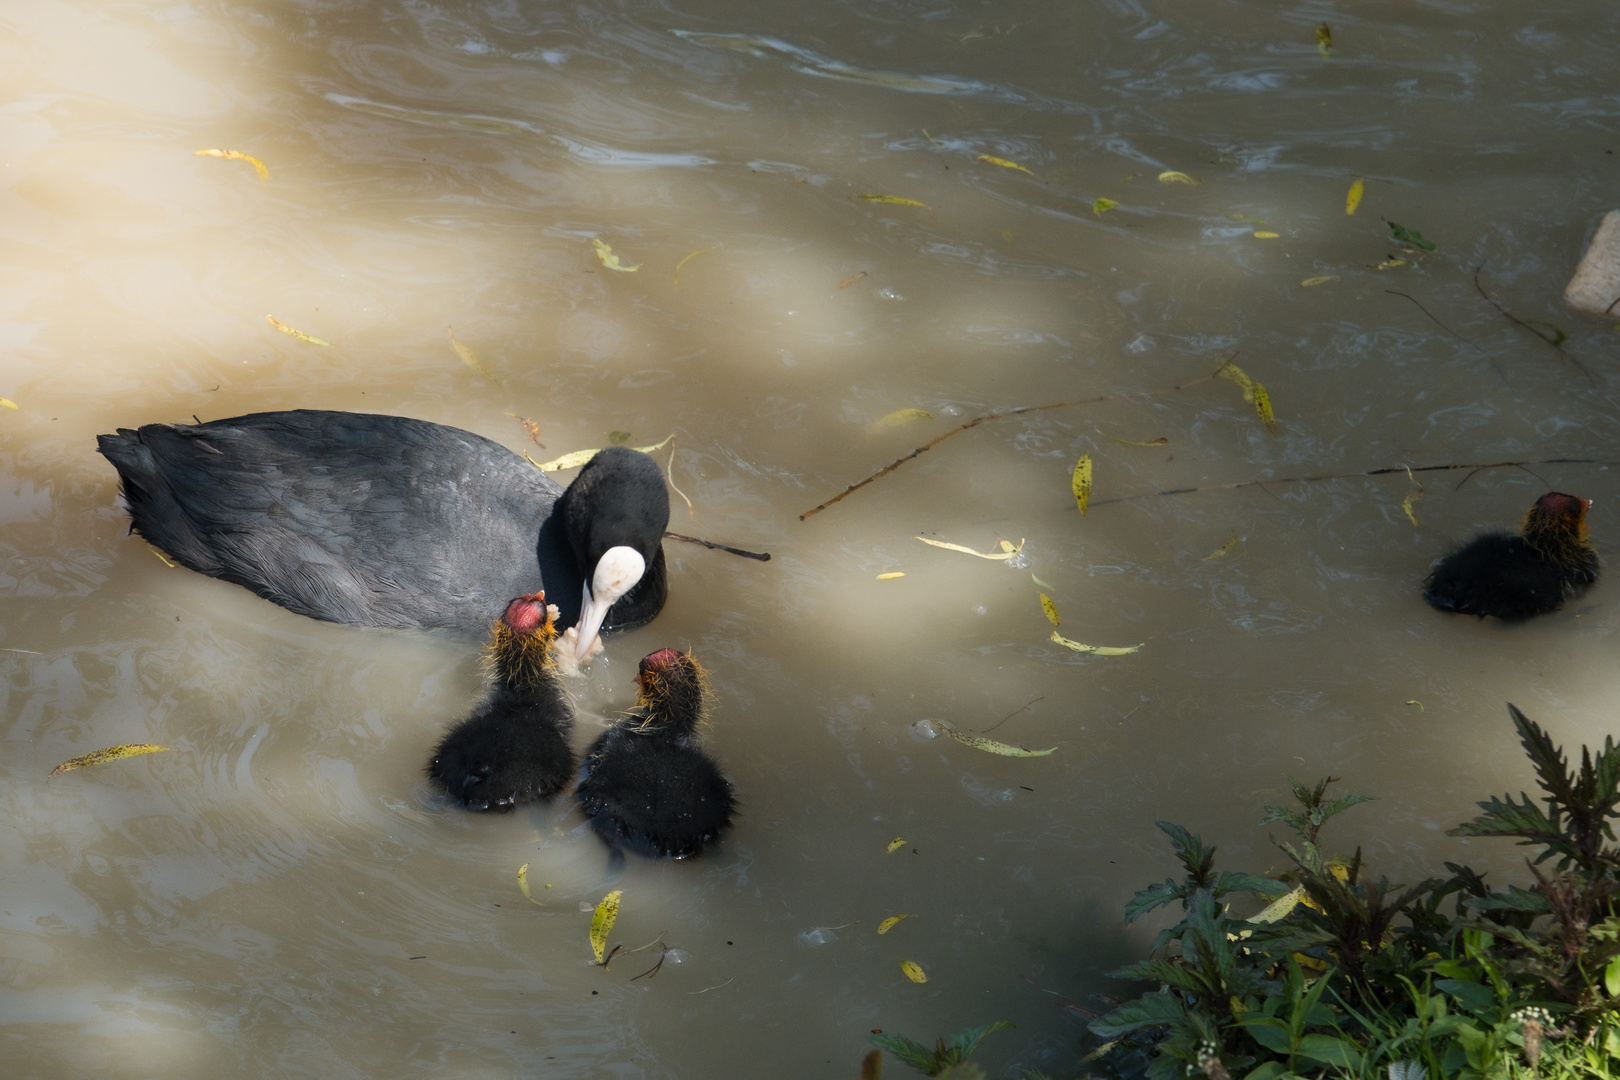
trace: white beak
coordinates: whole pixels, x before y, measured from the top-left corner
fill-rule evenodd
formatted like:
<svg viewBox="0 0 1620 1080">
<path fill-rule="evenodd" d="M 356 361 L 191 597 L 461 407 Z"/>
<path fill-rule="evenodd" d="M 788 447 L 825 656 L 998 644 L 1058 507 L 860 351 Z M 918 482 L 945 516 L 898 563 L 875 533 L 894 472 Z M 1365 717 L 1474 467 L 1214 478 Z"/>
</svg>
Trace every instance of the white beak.
<svg viewBox="0 0 1620 1080">
<path fill-rule="evenodd" d="M 640 581 L 645 571 L 645 560 L 636 550 L 626 546 L 617 546 L 606 551 L 598 562 L 592 580 L 585 583 L 582 596 L 581 612 L 577 626 L 576 659 L 583 660 L 597 636 L 611 606 Z"/>
</svg>

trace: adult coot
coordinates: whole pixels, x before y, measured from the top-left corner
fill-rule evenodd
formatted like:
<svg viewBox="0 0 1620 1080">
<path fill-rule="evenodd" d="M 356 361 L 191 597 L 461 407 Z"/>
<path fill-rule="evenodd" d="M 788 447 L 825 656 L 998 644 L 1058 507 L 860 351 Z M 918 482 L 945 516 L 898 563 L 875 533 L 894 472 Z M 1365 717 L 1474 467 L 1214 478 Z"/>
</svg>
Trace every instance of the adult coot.
<svg viewBox="0 0 1620 1080">
<path fill-rule="evenodd" d="M 1502 532 L 1485 533 L 1439 561 L 1425 582 L 1425 599 L 1442 611 L 1517 620 L 1559 609 L 1567 597 L 1580 594 L 1599 577 L 1599 559 L 1587 536 L 1586 516 L 1591 501 L 1555 491 L 1542 496 L 1528 513 L 1517 536 Z"/>
<path fill-rule="evenodd" d="M 496 684 L 487 703 L 444 736 L 426 769 L 429 778 L 467 809 L 509 811 L 519 804 L 551 798 L 566 786 L 573 775 L 576 759 L 568 740 L 573 724 L 572 710 L 558 679 L 551 646 L 558 633 L 542 593 L 514 598 L 492 628 L 489 658 Z"/>
<path fill-rule="evenodd" d="M 301 410 L 255 414 L 188 426 L 153 424 L 98 437 L 99 450 L 119 471 L 135 532 L 192 570 L 239 584 L 299 614 L 336 622 L 394 628 L 442 628 L 482 635 L 508 598 L 542 589 L 554 597 L 562 626 L 577 627 L 576 655 L 584 657 L 599 629 L 633 628 L 652 619 L 666 602 L 667 586 L 661 541 L 670 510 L 661 470 L 648 456 L 619 446 L 601 451 L 565 490 L 522 458 L 488 439 L 453 427 L 388 415 Z"/>
<path fill-rule="evenodd" d="M 613 725 L 590 746 L 582 762 L 576 795 L 596 832 L 611 845 L 651 857 L 687 858 L 699 852 L 729 825 L 734 805 L 733 789 L 712 760 L 696 745 L 695 732 L 705 713 L 705 673 L 692 657 L 666 648 L 641 660 L 636 708 L 625 719 Z"/>
</svg>

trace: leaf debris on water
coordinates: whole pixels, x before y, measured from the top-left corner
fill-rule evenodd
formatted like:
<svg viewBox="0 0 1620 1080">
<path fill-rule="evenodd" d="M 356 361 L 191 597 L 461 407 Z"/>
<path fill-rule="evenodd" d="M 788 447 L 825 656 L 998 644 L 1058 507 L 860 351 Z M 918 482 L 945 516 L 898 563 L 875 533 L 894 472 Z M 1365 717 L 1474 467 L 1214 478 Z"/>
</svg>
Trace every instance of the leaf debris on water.
<svg viewBox="0 0 1620 1080">
<path fill-rule="evenodd" d="M 162 561 L 168 568 L 177 568 L 177 564 L 172 561 L 165 553 L 155 547 L 150 547 L 151 552 Z"/>
<path fill-rule="evenodd" d="M 1136 652 L 1142 648 L 1144 643 L 1129 647 L 1112 647 L 1087 645 L 1061 636 L 1058 632 L 1054 631 L 1051 636 L 1050 640 L 1076 652 L 1104 656 L 1117 656 L 1128 655 Z"/>
<path fill-rule="evenodd" d="M 1324 59 L 1329 57 L 1333 48 L 1331 26 L 1324 21 L 1316 27 L 1315 36 L 1318 49 L 1320 54 Z"/>
<path fill-rule="evenodd" d="M 268 179 L 268 170 L 264 163 L 255 157 L 242 152 L 225 149 L 205 149 L 194 152 L 194 156 L 207 156 L 231 160 L 240 160 L 250 163 L 255 169 L 259 179 L 263 181 Z"/>
<path fill-rule="evenodd" d="M 1408 261 L 1394 256 L 1389 256 L 1382 262 L 1378 264 L 1372 264 L 1371 268 L 1381 271 L 1387 269 L 1409 265 Z"/>
<path fill-rule="evenodd" d="M 528 870 L 529 864 L 524 863 L 517 872 L 517 881 L 521 892 L 524 897 L 537 905 L 544 906 L 540 901 L 536 900 L 532 894 L 528 879 Z"/>
<path fill-rule="evenodd" d="M 1054 590 L 1055 592 L 1055 587 L 1049 583 L 1041 579 L 1032 572 L 1031 575 L 1033 582 L 1037 585 L 1045 589 Z"/>
<path fill-rule="evenodd" d="M 1345 203 L 1345 215 L 1354 215 L 1362 200 L 1365 188 L 1364 180 L 1358 177 L 1353 181 L 1348 190 Z"/>
<path fill-rule="evenodd" d="M 1409 466 L 1406 471 L 1410 481 L 1415 485 L 1416 489 L 1405 496 L 1400 506 L 1415 528 L 1418 524 L 1413 507 L 1416 500 L 1422 497 L 1425 492 L 1424 484 L 1415 480 L 1412 474 Z"/>
<path fill-rule="evenodd" d="M 1203 561 L 1208 561 L 1220 558 L 1229 553 L 1234 547 L 1238 541 L 1238 533 L 1234 530 L 1229 539 L 1222 547 L 1205 556 Z"/>
<path fill-rule="evenodd" d="M 896 837 L 887 845 L 886 854 L 891 854 L 895 851 L 906 846 L 908 842 L 904 837 Z"/>
<path fill-rule="evenodd" d="M 890 580 L 900 578 L 907 576 L 905 572 L 888 572 L 877 575 L 876 580 Z"/>
<path fill-rule="evenodd" d="M 1031 176 L 1035 175 L 1031 170 L 1017 163 L 1001 158 L 985 154 L 976 155 L 976 160 L 988 163 L 1000 167 L 1021 171 Z"/>
<path fill-rule="evenodd" d="M 1410 230 L 1396 222 L 1385 219 L 1385 223 L 1391 230 L 1393 238 L 1397 241 L 1428 252 L 1433 252 L 1437 250 L 1437 245 L 1433 242 L 1424 239 L 1421 233 L 1415 230 Z"/>
<path fill-rule="evenodd" d="M 1056 606 L 1052 599 L 1045 592 L 1038 594 L 1040 604 L 1045 615 L 1051 624 L 1055 627 L 1061 625 L 1060 616 Z"/>
<path fill-rule="evenodd" d="M 933 414 L 927 410 L 920 408 L 906 408 L 889 413 L 872 424 L 870 430 L 876 432 L 901 426 L 919 420 L 932 418 Z"/>
<path fill-rule="evenodd" d="M 601 447 L 568 453 L 551 461 L 541 463 L 535 462 L 529 457 L 530 462 L 543 471 L 550 472 L 567 470 L 580 467 L 587 463 L 597 454 L 601 452 Z M 657 444 L 632 448 L 642 453 L 650 453 L 667 445 L 674 438 L 673 434 Z"/>
<path fill-rule="evenodd" d="M 691 251 L 679 261 L 674 271 L 672 284 L 678 287 L 680 271 L 683 267 L 694 258 L 702 254 L 714 251 L 717 248 L 711 247 Z"/>
<path fill-rule="evenodd" d="M 896 196 L 880 194 L 859 194 L 854 197 L 865 201 L 907 206 L 911 206 L 928 209 L 927 204 L 912 199 Z"/>
<path fill-rule="evenodd" d="M 928 981 L 927 975 L 915 961 L 905 960 L 901 962 L 901 969 L 908 979 L 915 983 L 922 984 Z"/>
<path fill-rule="evenodd" d="M 1082 517 L 1086 514 L 1092 487 L 1092 462 L 1089 453 L 1080 455 L 1071 477 L 1071 489 Z"/>
<path fill-rule="evenodd" d="M 604 896 L 594 910 L 589 933 L 591 947 L 597 964 L 605 966 L 605 958 L 607 936 L 615 923 L 619 908 L 623 890 L 613 890 Z"/>
<path fill-rule="evenodd" d="M 1142 447 L 1155 447 L 1168 445 L 1169 441 L 1167 437 L 1158 437 L 1153 439 L 1141 441 L 1125 439 L 1115 436 L 1104 434 L 1110 439 L 1116 442 L 1126 445 Z"/>
<path fill-rule="evenodd" d="M 447 335 L 454 351 L 466 366 L 498 387 L 504 390 L 504 384 L 483 367 L 472 350 L 457 340 L 453 332 L 453 326 L 447 326 Z"/>
<path fill-rule="evenodd" d="M 929 545 L 978 557 L 989 560 L 1007 560 L 1016 557 L 1022 550 L 1026 541 L 1022 538 L 1015 547 L 1007 540 L 998 541 L 1002 550 L 988 553 L 982 553 L 961 545 L 915 536 L 914 538 Z"/>
<path fill-rule="evenodd" d="M 1242 390 L 1245 400 L 1254 405 L 1256 412 L 1268 431 L 1273 435 L 1277 434 L 1277 425 L 1268 394 L 1263 385 L 1253 380 L 1244 372 L 1229 360 L 1222 363 L 1216 374 L 1237 384 Z"/>
<path fill-rule="evenodd" d="M 845 279 L 838 284 L 838 289 L 845 289 L 869 275 L 867 271 L 860 271 L 855 274 Z"/>
<path fill-rule="evenodd" d="M 607 269 L 620 272 L 634 272 L 640 269 L 642 263 L 627 267 L 621 264 L 619 257 L 613 253 L 612 247 L 604 242 L 599 238 L 592 238 L 591 242 L 602 265 Z"/>
<path fill-rule="evenodd" d="M 1159 182 L 1167 184 L 1178 183 L 1193 185 L 1202 184 L 1202 179 L 1196 179 L 1183 172 L 1169 170 L 1159 173 L 1158 178 Z"/>
<path fill-rule="evenodd" d="M 102 749 L 88 754 L 73 758 L 60 764 L 48 774 L 48 779 L 59 774 L 85 767 L 135 756 L 167 751 L 171 748 L 152 744 L 124 744 Z"/>
<path fill-rule="evenodd" d="M 272 315 L 267 314 L 266 318 L 276 329 L 296 339 L 313 345 L 330 347 L 332 343 L 324 339 L 311 335 L 281 322 Z"/>
<path fill-rule="evenodd" d="M 1273 231 L 1262 230 L 1253 232 L 1252 236 L 1257 239 L 1274 239 L 1279 238 L 1280 234 Z"/>
<path fill-rule="evenodd" d="M 878 935 L 884 935 L 897 924 L 903 920 L 914 916 L 907 913 L 900 913 L 892 916 L 882 921 L 879 925 L 876 931 Z"/>
<path fill-rule="evenodd" d="M 1119 202 L 1103 197 L 1098 197 L 1094 202 L 1092 206 L 1094 214 L 1098 216 L 1119 206 Z"/>
<path fill-rule="evenodd" d="M 9 408 L 17 411 L 20 407 L 12 400 L 5 398 L 0 398 L 0 407 Z"/>
<path fill-rule="evenodd" d="M 1032 757 L 1051 755 L 1058 747 L 1054 747 L 1043 750 L 1032 750 L 964 732 L 944 720 L 936 719 L 932 722 L 940 730 L 956 741 L 968 747 L 1001 756 L 1018 757 Z"/>
<path fill-rule="evenodd" d="M 1302 280 L 1299 284 L 1303 287 L 1314 287 L 1334 281 L 1339 280 L 1339 275 L 1323 275 Z"/>
</svg>

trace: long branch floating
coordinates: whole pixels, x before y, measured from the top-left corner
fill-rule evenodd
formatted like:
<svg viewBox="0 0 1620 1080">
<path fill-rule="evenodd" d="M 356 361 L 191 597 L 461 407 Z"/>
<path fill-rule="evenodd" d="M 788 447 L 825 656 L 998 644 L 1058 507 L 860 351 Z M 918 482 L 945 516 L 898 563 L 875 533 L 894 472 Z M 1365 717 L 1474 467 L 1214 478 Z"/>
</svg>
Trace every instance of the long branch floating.
<svg viewBox="0 0 1620 1080">
<path fill-rule="evenodd" d="M 1162 490 L 1131 495 L 1118 496 L 1092 502 L 1092 506 L 1134 501 L 1141 499 L 1289 483 L 1310 483 L 1394 474 L 1468 470 L 1475 471 L 1497 468 L 1553 464 L 1585 464 L 1620 465 L 1620 461 L 1597 459 L 1556 458 L 1471 464 L 1464 463 L 1421 466 L 1391 466 L 1347 473 L 1271 478 L 1210 485 Z"/>
<path fill-rule="evenodd" d="M 1218 372 L 1179 385 L 1160 389 L 1109 394 L 1083 399 L 1004 410 L 979 416 L 949 431 L 922 445 L 866 478 L 848 487 L 841 493 L 800 515 L 802 521 L 841 501 L 850 495 L 950 438 L 986 422 L 1036 412 L 1136 397 L 1158 396 L 1177 392 L 1202 383 L 1214 381 Z"/>
</svg>

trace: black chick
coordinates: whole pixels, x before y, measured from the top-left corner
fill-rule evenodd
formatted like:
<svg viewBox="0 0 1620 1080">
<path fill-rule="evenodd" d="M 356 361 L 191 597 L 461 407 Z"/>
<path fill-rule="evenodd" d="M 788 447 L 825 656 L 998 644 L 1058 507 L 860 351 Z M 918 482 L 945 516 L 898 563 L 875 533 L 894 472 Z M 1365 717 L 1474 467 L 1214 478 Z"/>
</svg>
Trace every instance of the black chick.
<svg viewBox="0 0 1620 1080">
<path fill-rule="evenodd" d="M 1527 514 L 1518 535 L 1501 532 L 1483 534 L 1439 561 L 1426 580 L 1424 596 L 1432 606 L 1442 611 L 1517 620 L 1557 610 L 1567 598 L 1581 594 L 1599 575 L 1599 559 L 1587 536 L 1586 515 L 1592 501 L 1553 491 L 1541 497 Z"/>
<path fill-rule="evenodd" d="M 551 649 L 558 633 L 542 592 L 515 598 L 492 628 L 489 655 L 496 686 L 484 706 L 445 735 L 426 768 L 427 775 L 455 801 L 474 811 L 509 811 L 518 805 L 551 798 L 565 787 L 573 775 L 576 760 L 568 738 L 573 725 L 572 709 L 559 682 Z"/>
<path fill-rule="evenodd" d="M 582 762 L 576 795 L 593 828 L 609 845 L 649 857 L 686 858 L 696 854 L 729 826 L 734 808 L 734 791 L 713 761 L 696 744 L 695 732 L 705 713 L 705 673 L 693 657 L 666 648 L 641 660 L 636 706 L 626 718 L 612 726 L 590 746 Z"/>
</svg>

